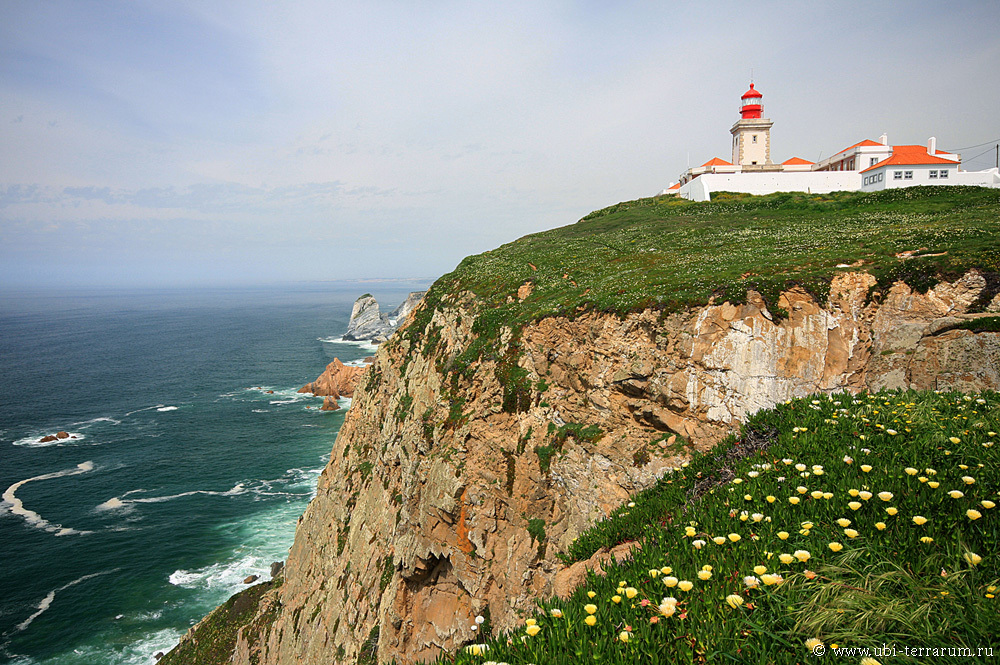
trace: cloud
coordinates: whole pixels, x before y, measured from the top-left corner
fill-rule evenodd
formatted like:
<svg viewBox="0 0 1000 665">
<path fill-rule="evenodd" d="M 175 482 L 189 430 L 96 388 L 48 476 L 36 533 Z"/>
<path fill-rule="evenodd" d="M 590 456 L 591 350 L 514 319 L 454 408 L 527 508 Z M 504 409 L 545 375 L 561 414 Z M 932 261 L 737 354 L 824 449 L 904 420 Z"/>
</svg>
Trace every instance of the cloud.
<svg viewBox="0 0 1000 665">
<path fill-rule="evenodd" d="M 78 244 L 66 261 L 98 265 L 97 255 L 158 257 L 157 244 L 177 248 L 189 237 L 192 253 L 206 248 L 269 263 L 277 273 L 309 278 L 350 278 L 357 269 L 437 274 L 451 269 L 466 253 L 485 250 L 533 231 L 573 222 L 595 208 L 660 191 L 688 165 L 729 154 L 731 125 L 752 67 L 772 121 L 772 152 L 780 161 L 795 154 L 812 160 L 886 131 L 893 142 L 923 142 L 933 133 L 944 146 L 974 145 L 991 139 L 1000 90 L 985 85 L 1000 54 L 1000 7 L 994 2 L 884 4 L 759 2 L 748 20 L 744 3 L 390 2 L 138 1 L 94 3 L 13 1 L 0 5 L 0 105 L 12 120 L 0 124 L 0 144 L 11 158 L 0 160 L 0 232 L 9 244 L 0 254 L 12 266 L 19 248 Z"/>
</svg>

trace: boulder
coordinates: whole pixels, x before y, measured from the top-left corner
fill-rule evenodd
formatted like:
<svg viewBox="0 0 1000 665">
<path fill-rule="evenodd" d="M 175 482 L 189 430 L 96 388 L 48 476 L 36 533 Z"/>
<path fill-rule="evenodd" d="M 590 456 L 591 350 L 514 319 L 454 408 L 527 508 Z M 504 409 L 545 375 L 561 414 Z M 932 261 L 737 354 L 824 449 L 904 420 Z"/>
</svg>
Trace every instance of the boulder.
<svg viewBox="0 0 1000 665">
<path fill-rule="evenodd" d="M 243 580 L 244 585 L 245 584 L 251 584 L 255 582 L 259 579 L 259 575 L 255 574 L 253 574 L 248 576 Z"/>
</svg>

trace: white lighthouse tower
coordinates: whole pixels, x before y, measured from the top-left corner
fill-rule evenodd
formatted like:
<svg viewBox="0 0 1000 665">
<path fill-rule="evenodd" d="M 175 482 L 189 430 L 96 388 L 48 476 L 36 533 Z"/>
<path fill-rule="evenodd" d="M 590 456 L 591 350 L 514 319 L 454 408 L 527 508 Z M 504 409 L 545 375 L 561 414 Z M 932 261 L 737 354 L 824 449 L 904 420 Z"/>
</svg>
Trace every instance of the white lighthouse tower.
<svg viewBox="0 0 1000 665">
<path fill-rule="evenodd" d="M 741 119 L 735 123 L 731 129 L 733 144 L 732 163 L 741 167 L 743 171 L 764 170 L 776 169 L 770 158 L 770 129 L 773 124 L 769 119 L 763 118 L 762 94 L 754 88 L 751 82 L 749 90 L 741 96 Z"/>
</svg>

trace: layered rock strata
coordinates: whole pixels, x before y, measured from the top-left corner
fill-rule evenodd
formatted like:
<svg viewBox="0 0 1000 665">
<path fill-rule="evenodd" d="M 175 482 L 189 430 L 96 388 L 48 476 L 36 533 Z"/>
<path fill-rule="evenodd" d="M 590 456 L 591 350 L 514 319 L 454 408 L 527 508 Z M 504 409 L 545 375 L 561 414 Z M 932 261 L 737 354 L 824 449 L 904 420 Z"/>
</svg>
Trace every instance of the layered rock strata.
<svg viewBox="0 0 1000 665">
<path fill-rule="evenodd" d="M 357 386 L 371 358 L 365 360 L 366 366 L 345 365 L 337 358 L 335 358 L 315 381 L 307 384 L 298 390 L 298 393 L 308 393 L 325 398 L 322 410 L 338 410 L 337 400 L 343 397 L 352 397 Z"/>
<path fill-rule="evenodd" d="M 555 556 L 587 527 L 675 466 L 689 451 L 683 446 L 710 447 L 756 410 L 809 393 L 888 388 L 999 389 L 1000 333 L 958 329 L 972 304 L 983 300 L 987 282 L 975 272 L 919 295 L 902 283 L 869 302 L 874 277 L 860 272 L 836 277 L 825 305 L 798 289 L 783 293 L 776 304 L 789 315 L 778 321 L 758 294 L 750 292 L 744 304 L 719 303 L 665 317 L 651 310 L 620 317 L 589 312 L 574 319 L 548 318 L 521 331 L 519 364 L 531 381 L 532 393 L 526 410 L 512 414 L 502 410 L 504 391 L 493 361 L 484 359 L 463 375 L 447 373 L 450 362 L 473 341 L 471 294 L 447 296 L 421 335 L 399 337 L 380 348 L 360 385 L 312 501 L 300 520 L 286 566 L 284 583 L 265 597 L 262 605 L 273 619 L 264 630 L 245 628 L 238 642 L 234 662 L 278 664 L 348 662 L 376 653 L 379 662 L 416 663 L 475 638 L 474 617 L 488 612 L 496 628 L 509 628 L 534 608 L 535 598 L 568 591 L 554 586 L 560 566 Z M 581 435 L 578 425 L 599 426 L 600 434 Z M 1000 311 L 1000 298 L 993 298 L 987 312 Z M 512 336 L 508 329 L 497 343 L 502 348 Z"/>
</svg>

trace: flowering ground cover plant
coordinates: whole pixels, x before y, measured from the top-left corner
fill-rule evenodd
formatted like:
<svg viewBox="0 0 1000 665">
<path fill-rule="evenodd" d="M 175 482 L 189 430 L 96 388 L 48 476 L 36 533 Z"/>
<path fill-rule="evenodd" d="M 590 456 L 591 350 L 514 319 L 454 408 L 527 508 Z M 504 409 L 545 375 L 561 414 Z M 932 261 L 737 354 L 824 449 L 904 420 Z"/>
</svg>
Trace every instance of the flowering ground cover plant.
<svg viewBox="0 0 1000 665">
<path fill-rule="evenodd" d="M 631 559 L 609 567 L 603 576 L 591 575 L 570 599 L 545 599 L 521 629 L 489 636 L 438 661 L 462 663 L 676 663 L 811 663 L 814 646 L 878 647 L 885 643 L 929 647 L 991 647 L 1000 631 L 1000 508 L 1000 393 L 883 392 L 875 394 L 838 394 L 793 400 L 750 417 L 741 434 L 679 467 L 581 536 L 565 555 L 568 560 L 584 559 L 597 549 L 631 539 L 641 541 Z M 909 662 L 899 653 L 891 662 Z"/>
</svg>

